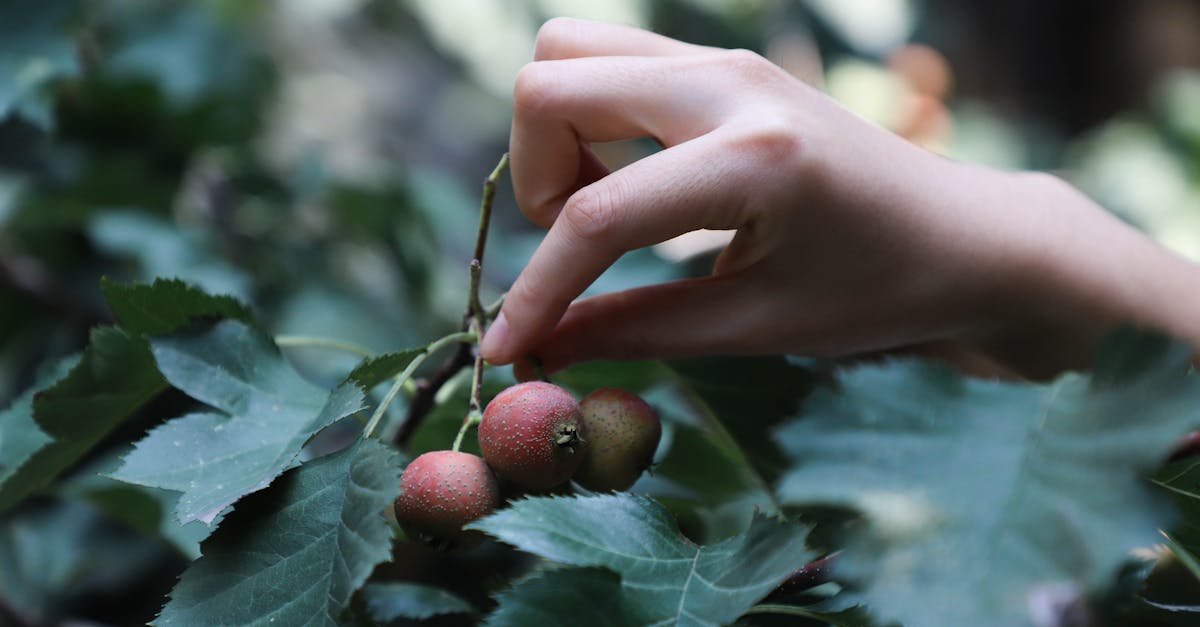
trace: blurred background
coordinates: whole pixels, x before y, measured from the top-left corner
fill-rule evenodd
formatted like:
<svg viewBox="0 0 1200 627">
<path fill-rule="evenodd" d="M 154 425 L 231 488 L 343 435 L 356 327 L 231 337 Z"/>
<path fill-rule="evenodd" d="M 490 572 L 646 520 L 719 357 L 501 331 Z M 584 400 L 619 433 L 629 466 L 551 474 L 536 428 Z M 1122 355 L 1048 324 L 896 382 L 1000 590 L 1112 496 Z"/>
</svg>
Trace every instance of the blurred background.
<svg viewBox="0 0 1200 627">
<path fill-rule="evenodd" d="M 870 120 L 951 158 L 1006 168 L 1050 169 L 1180 253 L 1200 262 L 1200 0 L 1010 0 L 1002 3 L 937 0 L 342 0 L 206 1 L 4 0 L 0 5 L 0 408 L 29 385 L 44 364 L 84 346 L 89 328 L 110 319 L 99 292 L 99 277 L 136 281 L 171 275 L 250 301 L 266 326 L 275 333 L 332 336 L 378 352 L 416 345 L 458 326 L 467 291 L 466 263 L 474 237 L 479 185 L 506 147 L 514 75 L 531 57 L 536 28 L 548 17 L 566 15 L 638 25 L 691 42 L 756 50 Z M 53 547 L 78 553 L 85 535 L 109 528 L 101 515 L 71 503 L 44 515 L 76 521 L 41 541 L 13 538 L 47 529 L 40 511 L 22 527 L 6 524 L 0 535 L 0 585 L 36 608 L 61 608 L 102 621 L 154 612 L 161 597 L 143 592 L 147 608 L 112 612 L 77 595 L 115 587 L 103 554 L 72 560 L 33 586 L 29 571 L 13 575 L 14 554 L 32 564 Z M 603 292 L 706 271 L 704 251 L 721 242 L 721 234 L 701 234 L 629 254 L 592 289 Z M 521 218 L 504 183 L 488 252 L 485 301 L 498 295 L 515 277 L 542 235 Z M 335 382 L 357 358 L 297 348 L 288 355 L 317 381 Z M 631 141 L 597 147 L 603 158 L 616 168 L 655 149 L 648 141 Z"/>
</svg>

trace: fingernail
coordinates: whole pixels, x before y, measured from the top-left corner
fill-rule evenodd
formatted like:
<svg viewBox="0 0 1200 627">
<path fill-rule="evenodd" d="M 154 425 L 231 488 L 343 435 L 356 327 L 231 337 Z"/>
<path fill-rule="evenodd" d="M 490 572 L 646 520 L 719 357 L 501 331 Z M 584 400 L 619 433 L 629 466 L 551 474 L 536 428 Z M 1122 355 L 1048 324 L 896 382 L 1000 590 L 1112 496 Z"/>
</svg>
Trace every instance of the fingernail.
<svg viewBox="0 0 1200 627">
<path fill-rule="evenodd" d="M 480 347 L 481 352 L 488 361 L 495 363 L 495 358 L 503 356 L 502 350 L 505 344 L 508 340 L 509 332 L 509 327 L 504 313 L 501 312 L 484 334 Z"/>
</svg>

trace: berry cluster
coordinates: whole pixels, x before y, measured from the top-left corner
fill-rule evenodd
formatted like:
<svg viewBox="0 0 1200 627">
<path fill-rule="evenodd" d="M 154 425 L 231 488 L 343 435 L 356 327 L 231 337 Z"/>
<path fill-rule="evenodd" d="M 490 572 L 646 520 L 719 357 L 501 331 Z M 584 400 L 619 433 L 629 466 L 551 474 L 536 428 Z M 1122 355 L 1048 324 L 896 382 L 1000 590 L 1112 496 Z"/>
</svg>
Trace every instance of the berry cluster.
<svg viewBox="0 0 1200 627">
<path fill-rule="evenodd" d="M 527 492 L 544 492 L 572 480 L 593 491 L 627 490 L 650 465 L 661 434 L 661 425 L 655 411 L 636 394 L 613 388 L 597 389 L 578 403 L 568 391 L 550 383 L 535 381 L 514 385 L 501 392 L 487 405 L 478 428 L 479 444 L 483 457 L 451 450 L 433 451 L 421 455 L 406 467 L 401 479 L 401 494 L 395 504 L 396 518 L 408 535 L 444 548 L 468 546 L 480 541 L 479 533 L 464 531 L 462 526 L 492 512 L 502 504 L 501 481 Z"/>
</svg>

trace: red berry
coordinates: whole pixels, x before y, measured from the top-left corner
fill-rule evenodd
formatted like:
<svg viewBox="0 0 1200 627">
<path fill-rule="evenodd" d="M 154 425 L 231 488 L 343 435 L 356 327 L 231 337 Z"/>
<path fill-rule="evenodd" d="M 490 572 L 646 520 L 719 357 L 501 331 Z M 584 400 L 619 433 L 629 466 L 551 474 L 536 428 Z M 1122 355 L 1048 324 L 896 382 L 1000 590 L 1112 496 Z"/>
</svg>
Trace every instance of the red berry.
<svg viewBox="0 0 1200 627">
<path fill-rule="evenodd" d="M 529 490 L 542 490 L 561 484 L 569 479 L 583 459 L 586 435 L 583 428 L 579 405 L 570 393 L 555 385 L 539 381 L 533 381 L 512 386 L 498 394 L 487 406 L 478 429 L 479 444 L 483 456 L 500 477 Z"/>
<path fill-rule="evenodd" d="M 479 532 L 462 530 L 462 526 L 494 511 L 501 503 L 499 487 L 491 470 L 482 458 L 471 454 L 446 450 L 423 453 L 408 465 L 401 477 L 401 493 L 395 503 L 395 513 L 398 522 L 409 536 L 440 548 L 472 547 L 484 537 Z"/>
<path fill-rule="evenodd" d="M 654 410 L 637 395 L 621 389 L 605 388 L 593 392 L 584 398 L 580 405 L 585 427 L 589 438 L 589 449 L 582 464 L 573 479 L 584 487 L 596 491 L 616 491 L 628 489 L 651 464 L 661 435 L 661 424 Z"/>
</svg>

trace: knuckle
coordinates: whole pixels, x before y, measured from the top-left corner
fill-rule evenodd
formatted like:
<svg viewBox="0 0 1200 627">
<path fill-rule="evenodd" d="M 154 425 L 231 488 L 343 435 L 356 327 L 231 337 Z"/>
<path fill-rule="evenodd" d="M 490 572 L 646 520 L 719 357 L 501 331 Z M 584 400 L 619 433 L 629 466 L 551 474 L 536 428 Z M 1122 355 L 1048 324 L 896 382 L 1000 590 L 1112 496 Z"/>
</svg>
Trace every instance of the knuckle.
<svg viewBox="0 0 1200 627">
<path fill-rule="evenodd" d="M 544 112 L 553 100 L 556 84 L 555 73 L 548 63 L 542 62 L 527 63 L 518 73 L 514 83 L 514 112 L 535 115 Z"/>
<path fill-rule="evenodd" d="M 578 29 L 578 24 L 575 19 L 564 17 L 555 17 L 544 22 L 537 32 L 534 59 L 539 60 L 560 58 L 569 43 L 576 36 Z"/>
<path fill-rule="evenodd" d="M 736 141 L 738 152 L 757 164 L 779 164 L 792 162 L 800 156 L 804 142 L 800 123 L 783 114 L 779 116 L 759 116 L 752 123 L 748 123 L 738 134 Z"/>
<path fill-rule="evenodd" d="M 775 65 L 760 55 L 752 51 L 744 49 L 731 49 L 721 53 L 724 65 L 734 74 L 751 83 L 761 83 L 776 79 L 780 71 Z"/>
<path fill-rule="evenodd" d="M 579 190 L 568 199 L 560 218 L 575 236 L 583 240 L 596 243 L 603 242 L 611 236 L 614 227 L 615 211 L 614 192 L 595 186 L 588 186 Z"/>
</svg>

